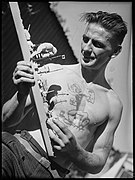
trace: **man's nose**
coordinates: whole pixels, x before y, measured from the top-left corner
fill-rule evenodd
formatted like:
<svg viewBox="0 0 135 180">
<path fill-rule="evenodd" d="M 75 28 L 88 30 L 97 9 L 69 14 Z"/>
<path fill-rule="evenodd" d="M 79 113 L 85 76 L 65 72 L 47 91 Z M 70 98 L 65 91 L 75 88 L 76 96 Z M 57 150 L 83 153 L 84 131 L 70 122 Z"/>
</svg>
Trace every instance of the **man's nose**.
<svg viewBox="0 0 135 180">
<path fill-rule="evenodd" d="M 91 54 L 92 50 L 92 43 L 90 39 L 89 41 L 86 45 L 85 43 L 84 49 L 83 49 L 86 54 Z"/>
<path fill-rule="evenodd" d="M 91 44 L 87 43 L 87 44 L 84 48 L 83 50 L 84 54 L 84 56 L 90 56 L 92 52 L 92 49 Z"/>
<path fill-rule="evenodd" d="M 83 55 L 86 57 L 90 57 L 91 56 L 91 52 L 93 51 L 89 50 L 83 50 Z"/>
</svg>

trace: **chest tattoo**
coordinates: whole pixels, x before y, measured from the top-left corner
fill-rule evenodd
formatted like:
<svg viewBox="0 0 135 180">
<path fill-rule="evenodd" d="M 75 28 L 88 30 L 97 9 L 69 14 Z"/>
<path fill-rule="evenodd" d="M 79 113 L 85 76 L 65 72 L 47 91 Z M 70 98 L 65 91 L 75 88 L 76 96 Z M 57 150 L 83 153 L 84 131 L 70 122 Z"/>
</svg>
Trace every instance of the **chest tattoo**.
<svg viewBox="0 0 135 180">
<path fill-rule="evenodd" d="M 80 84 L 77 82 L 71 82 L 71 81 L 67 83 L 63 86 L 64 82 L 63 84 L 58 84 L 57 82 L 50 85 L 48 85 L 48 81 L 50 80 L 44 79 L 40 79 L 39 82 L 40 91 L 43 98 L 44 103 L 46 102 L 48 105 L 48 113 L 52 111 L 55 111 L 55 108 L 58 103 L 61 104 L 61 107 L 57 115 L 61 117 L 65 123 L 69 126 L 72 126 L 78 129 L 79 130 L 83 130 L 90 124 L 91 118 L 90 114 L 89 113 L 86 109 L 88 109 L 85 107 L 95 103 L 95 92 L 89 87 L 84 87 L 80 82 Z M 65 103 L 67 103 L 67 104 L 62 110 L 62 108 Z"/>
</svg>

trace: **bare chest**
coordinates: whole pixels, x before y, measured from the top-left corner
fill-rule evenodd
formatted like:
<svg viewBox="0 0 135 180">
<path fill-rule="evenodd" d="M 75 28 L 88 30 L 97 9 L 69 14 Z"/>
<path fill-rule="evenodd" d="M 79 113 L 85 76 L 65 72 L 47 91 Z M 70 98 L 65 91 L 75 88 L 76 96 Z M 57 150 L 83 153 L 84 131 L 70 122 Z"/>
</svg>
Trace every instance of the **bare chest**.
<svg viewBox="0 0 135 180">
<path fill-rule="evenodd" d="M 94 85 L 92 84 L 88 84 L 75 73 L 74 73 L 69 70 L 65 70 L 64 71 L 62 67 L 49 67 L 49 69 L 47 73 L 41 73 L 40 77 L 41 81 L 41 90 L 44 97 L 45 102 L 48 106 L 48 113 L 52 116 L 58 116 L 69 128 L 77 138 L 83 142 L 88 139 L 92 138 L 94 132 L 97 126 L 104 122 L 106 119 L 108 115 L 109 110 L 109 106 L 106 94 L 106 91 L 98 88 Z"/>
</svg>

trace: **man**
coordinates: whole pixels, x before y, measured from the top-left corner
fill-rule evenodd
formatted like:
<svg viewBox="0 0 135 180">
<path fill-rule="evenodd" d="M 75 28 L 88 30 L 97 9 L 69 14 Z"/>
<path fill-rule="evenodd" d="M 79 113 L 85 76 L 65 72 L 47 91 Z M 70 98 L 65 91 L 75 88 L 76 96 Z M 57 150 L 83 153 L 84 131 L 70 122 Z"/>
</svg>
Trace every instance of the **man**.
<svg viewBox="0 0 135 180">
<path fill-rule="evenodd" d="M 110 14 L 106 12 L 100 11 L 96 13 L 85 13 L 82 18 L 88 24 L 82 38 L 80 59 L 78 64 L 68 66 L 50 63 L 40 67 L 38 72 L 39 76 L 43 99 L 45 104 L 48 104 L 48 120 L 47 120 L 49 136 L 50 136 L 55 154 L 54 160 L 63 168 L 69 168 L 72 163 L 86 172 L 95 174 L 101 171 L 105 164 L 113 144 L 114 134 L 119 124 L 121 117 L 123 106 L 117 94 L 112 89 L 107 82 L 104 75 L 106 66 L 110 60 L 118 55 L 122 49 L 121 45 L 127 32 L 127 29 L 125 24 L 121 17 L 115 13 Z M 34 82 L 33 71 L 29 62 L 19 61 L 13 75 L 13 80 L 18 89 L 17 93 L 3 106 L 3 131 L 6 131 L 14 135 L 26 148 L 30 153 L 31 151 L 25 145 L 19 135 L 15 133 L 15 129 L 28 130 L 42 147 L 45 150 L 40 131 L 40 126 L 37 113 L 33 101 L 32 96 L 30 96 L 30 89 Z M 48 50 L 42 54 L 45 57 L 56 54 L 57 50 L 52 44 L 44 43 L 41 48 Z M 10 166 L 8 161 L 4 164 L 6 157 L 3 161 L 3 174 L 9 174 L 8 171 L 12 174 L 12 167 L 5 169 Z M 23 169 L 23 176 L 26 176 L 26 170 Z M 27 175 L 29 178 L 32 170 Z M 45 175 L 39 175 L 44 177 Z"/>
</svg>

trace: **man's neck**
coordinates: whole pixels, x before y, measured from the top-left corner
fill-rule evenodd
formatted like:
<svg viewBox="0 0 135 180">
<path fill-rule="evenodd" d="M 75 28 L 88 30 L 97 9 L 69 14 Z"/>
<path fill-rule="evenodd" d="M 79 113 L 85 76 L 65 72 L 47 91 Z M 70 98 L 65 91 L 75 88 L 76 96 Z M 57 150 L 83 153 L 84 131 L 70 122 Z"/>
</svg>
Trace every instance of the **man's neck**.
<svg viewBox="0 0 135 180">
<path fill-rule="evenodd" d="M 97 69 L 99 70 L 90 69 L 83 67 L 82 68 L 82 75 L 84 79 L 85 79 L 87 83 L 93 82 L 94 83 L 102 86 L 106 88 L 111 89 L 111 88 L 107 82 L 105 78 L 105 73 L 106 65 L 108 64 L 103 64 L 105 65 L 101 67 L 103 68 Z"/>
</svg>

